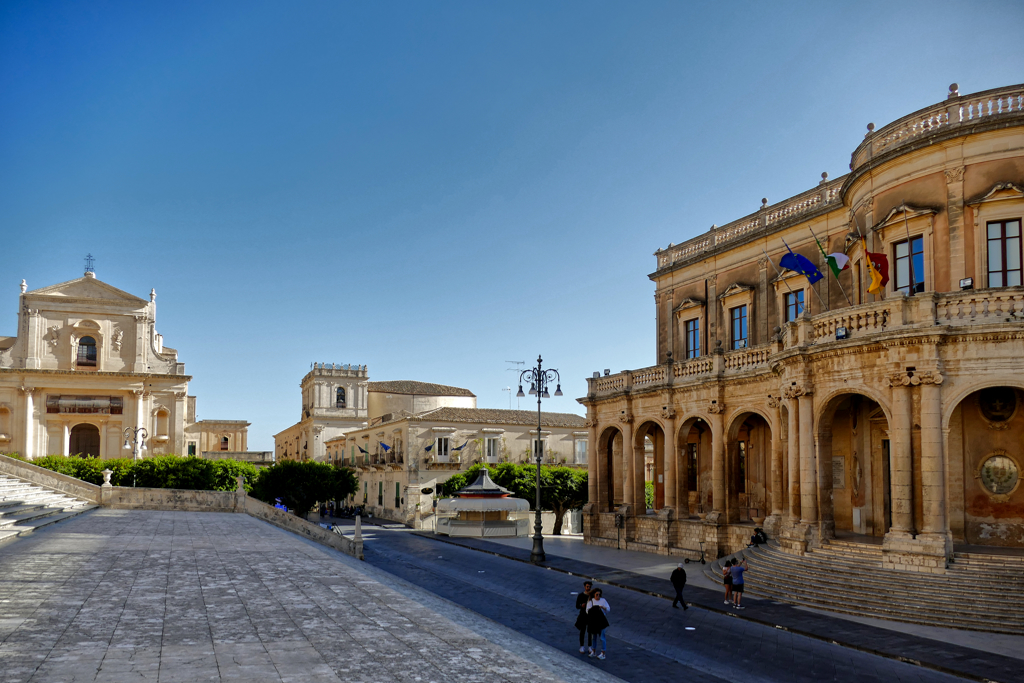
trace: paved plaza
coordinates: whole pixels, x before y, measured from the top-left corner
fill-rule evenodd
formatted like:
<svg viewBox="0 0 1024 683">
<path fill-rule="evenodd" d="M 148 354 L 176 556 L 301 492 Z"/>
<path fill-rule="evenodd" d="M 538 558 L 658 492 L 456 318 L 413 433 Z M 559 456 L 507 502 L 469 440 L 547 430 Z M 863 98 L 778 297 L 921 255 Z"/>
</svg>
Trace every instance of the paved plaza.
<svg viewBox="0 0 1024 683">
<path fill-rule="evenodd" d="M 3 683 L 85 681 L 334 681 L 357 682 L 526 681 L 598 683 L 617 680 L 602 670 L 441 599 L 370 566 L 242 514 L 129 511 L 100 509 L 0 547 L 0 679 Z"/>
</svg>

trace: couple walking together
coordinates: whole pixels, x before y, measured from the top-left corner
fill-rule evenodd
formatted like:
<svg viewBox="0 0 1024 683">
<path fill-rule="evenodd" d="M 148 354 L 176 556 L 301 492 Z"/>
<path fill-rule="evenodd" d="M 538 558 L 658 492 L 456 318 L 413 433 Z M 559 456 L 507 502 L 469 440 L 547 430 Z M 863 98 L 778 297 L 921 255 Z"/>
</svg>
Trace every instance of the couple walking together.
<svg viewBox="0 0 1024 683">
<path fill-rule="evenodd" d="M 576 600 L 576 607 L 578 615 L 575 625 L 579 632 L 580 653 L 588 653 L 590 657 L 596 657 L 601 660 L 606 659 L 606 631 L 609 625 L 607 615 L 610 611 L 610 606 L 603 597 L 601 588 L 593 588 L 592 582 L 588 581 L 584 583 L 584 591 L 578 594 Z M 599 642 L 601 647 L 595 652 Z"/>
</svg>

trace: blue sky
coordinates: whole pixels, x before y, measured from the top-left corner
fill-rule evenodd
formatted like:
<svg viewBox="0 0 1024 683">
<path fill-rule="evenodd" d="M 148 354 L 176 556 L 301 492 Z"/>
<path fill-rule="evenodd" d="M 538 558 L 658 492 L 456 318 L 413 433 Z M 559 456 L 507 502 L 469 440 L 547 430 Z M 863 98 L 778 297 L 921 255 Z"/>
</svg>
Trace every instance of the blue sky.
<svg viewBox="0 0 1024 683">
<path fill-rule="evenodd" d="M 774 202 L 814 186 L 822 171 L 841 176 L 869 121 L 880 125 L 944 98 L 951 81 L 967 93 L 1024 81 L 1024 4 L 1017 2 L 700 3 L 666 2 L 246 2 L 5 2 L 0 5 L 0 249 L 0 335 L 15 335 L 19 281 L 35 288 L 81 276 L 85 253 L 95 255 L 98 278 L 140 296 L 158 291 L 158 328 L 192 375 L 200 418 L 248 419 L 251 449 L 272 449 L 272 435 L 299 419 L 299 381 L 313 361 L 368 364 L 372 379 L 417 379 L 473 389 L 481 407 L 509 407 L 504 387 L 517 383 L 505 360 L 532 361 L 540 354 L 562 373 L 565 398 L 547 400 L 544 409 L 578 412 L 592 370 L 645 367 L 654 361 L 653 251 L 754 211 L 763 196 Z"/>
</svg>

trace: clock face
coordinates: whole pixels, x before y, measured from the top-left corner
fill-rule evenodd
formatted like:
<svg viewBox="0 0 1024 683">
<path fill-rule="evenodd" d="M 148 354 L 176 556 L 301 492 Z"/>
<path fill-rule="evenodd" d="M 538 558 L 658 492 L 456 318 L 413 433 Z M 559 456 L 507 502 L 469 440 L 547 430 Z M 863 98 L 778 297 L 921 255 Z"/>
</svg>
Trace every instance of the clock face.
<svg viewBox="0 0 1024 683">
<path fill-rule="evenodd" d="M 981 482 L 987 491 L 996 495 L 1004 495 L 1013 491 L 1017 484 L 1019 476 L 1017 465 L 1008 457 L 1003 455 L 996 455 L 987 459 L 982 465 L 980 475 Z"/>
</svg>

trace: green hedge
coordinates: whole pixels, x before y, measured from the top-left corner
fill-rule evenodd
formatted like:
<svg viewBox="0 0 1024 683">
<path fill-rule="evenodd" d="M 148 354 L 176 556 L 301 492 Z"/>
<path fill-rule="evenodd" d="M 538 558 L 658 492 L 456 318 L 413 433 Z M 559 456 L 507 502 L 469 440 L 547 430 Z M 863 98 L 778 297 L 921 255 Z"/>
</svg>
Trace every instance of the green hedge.
<svg viewBox="0 0 1024 683">
<path fill-rule="evenodd" d="M 245 476 L 245 489 L 250 492 L 260 473 L 258 468 L 251 463 L 227 459 L 209 460 L 191 456 L 163 455 L 143 458 L 135 461 L 129 458 L 104 459 L 74 456 L 51 455 L 33 460 L 31 464 L 98 485 L 103 483 L 102 470 L 111 469 L 111 483 L 116 486 L 130 486 L 134 484 L 139 487 L 226 491 L 234 490 L 237 486 L 236 477 L 240 475 Z"/>
</svg>

